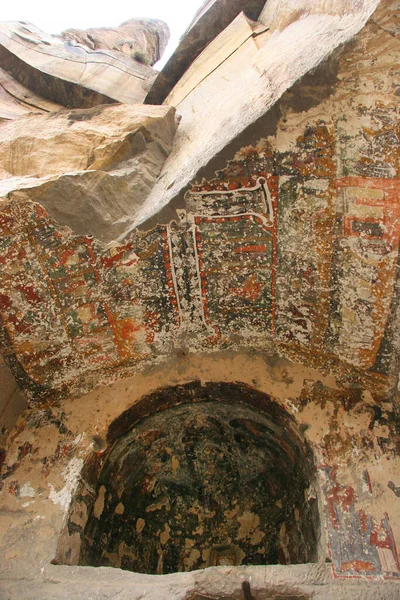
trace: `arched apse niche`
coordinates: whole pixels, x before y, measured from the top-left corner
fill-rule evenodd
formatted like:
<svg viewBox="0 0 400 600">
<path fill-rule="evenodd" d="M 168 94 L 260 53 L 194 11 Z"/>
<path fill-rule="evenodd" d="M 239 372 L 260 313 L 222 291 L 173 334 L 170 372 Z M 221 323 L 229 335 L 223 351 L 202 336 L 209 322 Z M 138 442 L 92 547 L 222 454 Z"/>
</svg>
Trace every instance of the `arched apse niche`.
<svg viewBox="0 0 400 600">
<path fill-rule="evenodd" d="M 266 395 L 242 384 L 210 383 L 203 385 L 196 383 L 161 390 L 143 400 L 125 413 L 111 425 L 109 432 L 109 448 L 101 468 L 82 538 L 79 565 L 112 566 L 142 573 L 161 574 L 198 569 L 216 565 L 296 564 L 317 561 L 319 522 L 314 482 L 315 473 L 311 452 L 290 414 Z"/>
</svg>

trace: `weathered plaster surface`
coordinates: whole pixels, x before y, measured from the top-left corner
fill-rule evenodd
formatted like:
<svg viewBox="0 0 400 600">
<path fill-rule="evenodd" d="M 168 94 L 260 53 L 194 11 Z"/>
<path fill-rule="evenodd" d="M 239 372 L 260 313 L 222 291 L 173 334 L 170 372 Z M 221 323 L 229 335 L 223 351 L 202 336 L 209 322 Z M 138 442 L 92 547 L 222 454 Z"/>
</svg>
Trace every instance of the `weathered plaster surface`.
<svg viewBox="0 0 400 600">
<path fill-rule="evenodd" d="M 27 403 L 26 399 L 21 392 L 13 375 L 7 364 L 6 364 L 2 357 L 0 360 L 0 421 L 1 425 L 0 438 L 0 460 L 4 460 L 4 447 L 6 438 L 14 426 L 19 414 L 27 407 Z"/>
</svg>

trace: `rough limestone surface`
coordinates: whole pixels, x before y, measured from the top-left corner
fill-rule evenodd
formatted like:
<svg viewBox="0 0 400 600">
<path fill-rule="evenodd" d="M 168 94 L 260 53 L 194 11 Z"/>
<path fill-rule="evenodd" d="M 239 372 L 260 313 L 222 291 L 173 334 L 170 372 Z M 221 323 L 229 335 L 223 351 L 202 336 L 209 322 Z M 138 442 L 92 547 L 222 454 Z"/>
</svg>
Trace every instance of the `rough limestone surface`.
<svg viewBox="0 0 400 600">
<path fill-rule="evenodd" d="M 61 33 L 61 39 L 72 41 L 78 44 L 82 44 L 92 50 L 106 49 L 114 51 L 120 52 L 137 61 L 151 66 L 160 59 L 166 47 L 169 37 L 169 30 L 167 24 L 162 21 L 153 19 L 130 19 L 116 28 L 92 28 L 85 30 L 73 29 L 69 29 Z"/>
<path fill-rule="evenodd" d="M 49 101 L 33 92 L 23 85 L 18 82 L 4 69 L 0 68 L 0 121 L 13 119 L 29 113 L 42 114 L 57 110 L 63 107 L 55 102 Z"/>
<path fill-rule="evenodd" d="M 269 0 L 265 5 L 259 16 L 259 20 L 269 27 L 271 31 L 279 30 L 281 31 L 293 22 L 300 19 L 313 14 L 321 14 L 341 16 L 346 14 L 350 14 L 366 5 L 364 0 L 354 0 L 349 2 L 348 0 L 321 0 L 317 2 L 313 0 Z"/>
<path fill-rule="evenodd" d="M 15 80 L 46 99 L 64 106 L 74 108 L 88 108 L 98 104 L 121 102 L 133 104 L 142 102 L 156 73 L 151 67 L 127 56 L 124 52 L 105 49 L 92 50 L 81 44 L 55 36 L 49 35 L 28 22 L 2 22 L 0 26 L 0 64 Z"/>
<path fill-rule="evenodd" d="M 215 37 L 219 34 L 243 11 L 247 17 L 253 20 L 257 19 L 265 3 L 264 0 L 251 0 L 244 2 L 240 0 L 206 0 L 197 12 L 188 28 L 180 40 L 178 46 L 154 81 L 145 100 L 147 104 L 159 104 L 163 102 L 178 81 L 196 58 Z"/>
<path fill-rule="evenodd" d="M 175 109 L 168 107 L 155 107 L 139 105 L 103 105 L 90 109 L 65 110 L 42 115 L 27 115 L 0 125 L 0 196 L 4 201 L 22 193 L 25 198 L 41 203 L 60 224 L 69 226 L 76 234 L 92 234 L 98 239 L 108 242 L 116 238 L 125 229 L 127 221 L 132 219 L 149 193 L 171 149 L 176 126 Z"/>
</svg>

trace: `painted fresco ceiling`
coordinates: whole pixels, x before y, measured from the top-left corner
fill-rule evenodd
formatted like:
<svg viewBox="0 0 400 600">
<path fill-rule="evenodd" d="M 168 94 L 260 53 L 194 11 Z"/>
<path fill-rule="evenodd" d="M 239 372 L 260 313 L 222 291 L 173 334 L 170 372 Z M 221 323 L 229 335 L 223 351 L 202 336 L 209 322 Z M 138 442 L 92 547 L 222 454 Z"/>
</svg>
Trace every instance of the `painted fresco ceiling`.
<svg viewBox="0 0 400 600">
<path fill-rule="evenodd" d="M 347 385 L 362 383 L 384 396 L 395 389 L 398 377 L 399 304 L 400 154 L 398 99 L 393 83 L 398 63 L 398 40 L 385 41 L 384 61 L 374 46 L 375 32 L 372 25 L 342 58 L 333 97 L 299 117 L 282 100 L 280 118 L 275 136 L 254 135 L 222 168 L 207 179 L 193 182 L 176 219 L 145 231 L 135 231 L 125 243 L 106 246 L 89 236 L 75 236 L 67 229 L 58 225 L 39 204 L 17 199 L 2 205 L 0 216 L 1 238 L 0 314 L 2 318 L 1 347 L 20 384 L 33 401 L 79 392 L 181 353 L 248 348 L 281 355 L 334 374 Z M 365 82 L 373 93 L 365 94 Z M 379 56 L 379 69 L 372 68 Z"/>
<path fill-rule="evenodd" d="M 374 382 L 386 385 L 395 374 L 391 349 L 394 324 L 389 315 L 394 312 L 399 236 L 399 227 L 393 217 L 398 209 L 399 179 L 355 176 L 335 178 L 332 134 L 323 122 L 316 127 L 307 129 L 297 148 L 306 155 L 307 173 L 302 174 L 294 156 L 276 156 L 269 144 L 256 148 L 246 148 L 215 180 L 194 186 L 186 196 L 187 212 L 180 212 L 181 221 L 159 226 L 145 233 L 138 232 L 130 242 L 107 249 L 90 237 L 74 237 L 68 230 L 58 227 L 40 206 L 23 202 L 4 207 L 1 216 L 2 238 L 2 289 L 0 298 L 3 321 L 3 350 L 14 362 L 26 388 L 38 398 L 54 390 L 65 391 L 78 380 L 125 366 L 139 365 L 182 348 L 192 351 L 238 348 L 242 345 L 263 349 L 278 348 L 280 352 L 357 379 L 363 371 Z M 336 203 L 348 202 L 349 211 L 338 215 Z M 315 151 L 316 144 L 323 155 L 320 161 Z"/>
</svg>

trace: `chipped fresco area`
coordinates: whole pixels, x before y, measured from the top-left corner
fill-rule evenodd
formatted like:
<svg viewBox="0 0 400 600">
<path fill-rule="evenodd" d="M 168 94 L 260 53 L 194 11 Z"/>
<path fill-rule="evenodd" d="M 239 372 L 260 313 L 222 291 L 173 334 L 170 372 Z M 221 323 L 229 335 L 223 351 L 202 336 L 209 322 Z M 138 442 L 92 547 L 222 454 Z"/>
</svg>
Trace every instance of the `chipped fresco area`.
<svg viewBox="0 0 400 600">
<path fill-rule="evenodd" d="M 382 474 L 394 459 L 391 469 L 397 480 L 398 466 L 398 429 L 395 412 L 388 401 L 376 406 L 371 392 L 356 390 L 336 390 L 326 387 L 319 381 L 305 380 L 300 397 L 293 403 L 309 423 L 310 418 L 305 414 L 320 410 L 320 425 L 310 425 L 309 433 L 314 439 L 314 450 L 318 459 L 319 479 L 323 499 L 328 549 L 335 577 L 381 577 L 394 580 L 400 576 L 400 566 L 396 543 L 396 535 L 391 527 L 397 518 L 397 504 L 389 494 L 396 487 L 386 474 L 386 481 L 382 480 Z M 321 421 L 328 418 L 329 428 Z"/>
<path fill-rule="evenodd" d="M 32 380 L 45 392 L 46 388 L 63 389 L 64 382 L 83 375 L 88 370 L 96 370 L 132 359 L 139 362 L 149 351 L 148 343 L 166 324 L 171 308 L 169 289 L 165 278 L 154 278 L 152 274 L 163 268 L 165 247 L 161 228 L 144 236 L 136 245 L 130 244 L 106 252 L 93 240 L 87 237 L 72 237 L 67 230 L 57 228 L 39 205 L 12 203 L 2 214 L 3 269 L 1 303 L 4 320 L 6 340 L 14 346 L 19 363 Z"/>
<path fill-rule="evenodd" d="M 395 541 L 387 514 L 378 522 L 362 508 L 357 508 L 357 499 L 354 487 L 340 485 L 336 478 L 336 471 L 334 467 L 320 466 L 321 471 L 325 479 L 325 483 L 322 487 L 326 503 L 326 516 L 330 551 L 334 565 L 334 574 L 338 577 L 354 577 L 362 575 L 370 577 L 382 576 L 386 578 L 400 578 L 400 565 Z M 363 483 L 368 493 L 372 495 L 372 489 L 368 471 L 363 471 Z"/>
<path fill-rule="evenodd" d="M 269 336 L 272 328 L 272 289 L 274 285 L 273 269 L 276 237 L 274 226 L 276 194 L 273 202 L 273 183 L 262 177 L 254 177 L 255 181 L 250 180 L 245 187 L 232 185 L 207 191 L 208 186 L 203 186 L 201 191 L 188 193 L 186 221 L 190 223 L 195 270 L 190 276 L 194 280 L 199 309 L 196 316 L 198 325 L 207 328 L 210 333 L 209 343 L 216 344 L 223 338 L 229 343 L 225 336 L 241 332 L 245 322 L 248 338 L 259 336 L 262 330 Z"/>
<path fill-rule="evenodd" d="M 330 333 L 335 352 L 347 358 L 356 352 L 359 363 L 367 368 L 372 366 L 384 334 L 396 280 L 400 226 L 399 200 L 400 194 L 400 182 L 391 180 L 355 177 L 339 180 L 337 185 L 344 204 L 343 233 L 336 242 L 336 250 L 341 266 L 335 273 L 336 279 L 332 300 L 338 307 L 337 315 L 331 314 Z"/>
<path fill-rule="evenodd" d="M 76 394 L 166 358 L 178 348 L 191 352 L 248 347 L 266 350 L 277 348 L 280 354 L 337 374 L 353 384 L 363 381 L 386 390 L 393 389 L 398 372 L 398 291 L 400 156 L 398 100 L 396 86 L 399 56 L 398 40 L 371 21 L 340 57 L 331 96 L 321 102 L 309 101 L 315 90 L 300 83 L 295 95 L 311 108 L 298 112 L 289 91 L 280 102 L 281 115 L 276 134 L 260 141 L 262 130 L 215 176 L 192 184 L 176 220 L 145 232 L 137 232 L 123 245 L 104 246 L 89 237 L 75 237 L 52 221 L 41 207 L 20 199 L 3 205 L 1 215 L 1 280 L 0 312 L 3 321 L 2 350 L 29 397 L 38 400 L 54 395 Z"/>
<path fill-rule="evenodd" d="M 139 364 L 169 352 L 171 343 L 187 345 L 190 350 L 211 349 L 246 343 L 262 347 L 273 340 L 307 351 L 317 351 L 320 363 L 331 354 L 362 369 L 373 365 L 385 332 L 395 283 L 398 239 L 394 226 L 386 226 L 383 253 L 375 261 L 371 254 L 379 246 L 374 239 L 361 237 L 352 216 L 342 220 L 332 209 L 332 186 L 339 190 L 336 198 L 342 199 L 342 192 L 371 196 L 371 190 L 380 195 L 390 216 L 397 182 L 357 179 L 357 189 L 352 181 L 269 174 L 267 156 L 270 146 L 266 142 L 264 147 L 243 151 L 217 179 L 194 187 L 187 197 L 187 211 L 180 211 L 180 222 L 158 227 L 146 233 L 138 233 L 130 243 L 107 249 L 92 239 L 71 237 L 67 231 L 57 227 L 39 206 L 26 203 L 14 204 L 3 210 L 3 268 L 1 304 L 5 329 L 5 343 L 12 343 L 21 366 L 40 389 L 39 397 L 52 389 L 59 390 L 89 373 L 119 366 Z M 360 265 L 353 261 L 347 272 L 348 256 L 342 249 L 354 241 L 372 249 Z M 246 182 L 230 175 L 232 170 L 240 174 L 251 170 Z M 343 225 L 344 234 L 334 238 L 333 228 Z M 301 254 L 297 250 L 299 244 L 305 249 Z"/>
</svg>

